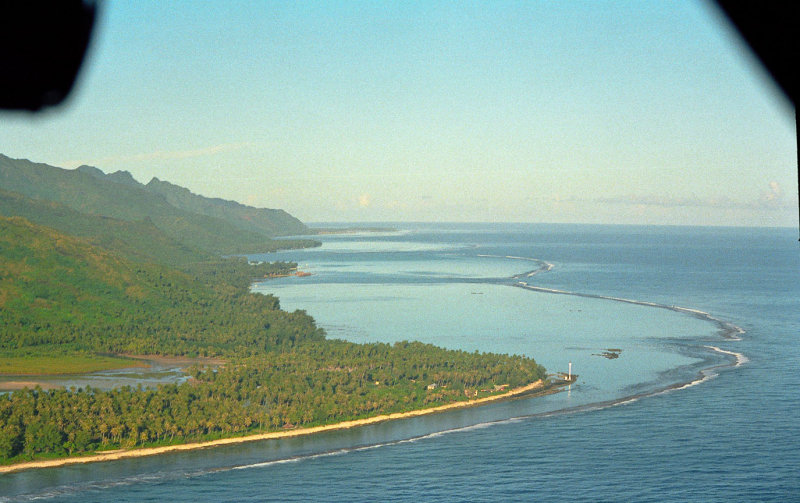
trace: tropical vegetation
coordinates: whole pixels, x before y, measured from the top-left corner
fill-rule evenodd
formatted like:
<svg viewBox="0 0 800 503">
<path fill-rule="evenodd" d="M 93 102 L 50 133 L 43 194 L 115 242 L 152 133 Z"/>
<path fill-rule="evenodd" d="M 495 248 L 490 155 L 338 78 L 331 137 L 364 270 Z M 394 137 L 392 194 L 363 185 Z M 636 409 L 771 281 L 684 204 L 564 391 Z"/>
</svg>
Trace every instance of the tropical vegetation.
<svg viewBox="0 0 800 503">
<path fill-rule="evenodd" d="M 63 360 L 60 371 L 110 368 L 131 364 L 130 355 L 165 355 L 197 358 L 185 382 L 158 386 L 104 390 L 90 388 L 46 390 L 39 387 L 0 394 L 0 463 L 10 463 L 38 458 L 85 454 L 100 450 L 169 444 L 320 424 L 439 405 L 492 393 L 545 378 L 545 371 L 532 358 L 448 350 L 415 342 L 389 344 L 357 344 L 329 339 L 304 311 L 282 311 L 277 297 L 252 293 L 249 288 L 253 279 L 293 273 L 297 264 L 286 262 L 253 264 L 243 258 L 215 256 L 213 247 L 201 247 L 170 234 L 148 215 L 139 220 L 87 212 L 60 202 L 0 189 L 0 224 L 0 374 L 50 373 Z M 180 197 L 217 216 L 201 215 L 215 221 L 256 210 L 230 204 L 225 211 L 208 208 L 216 204 L 175 189 Z M 81 183 L 104 183 L 141 190 L 120 174 L 114 182 L 84 168 Z M 16 188 L 25 188 L 13 164 L 0 156 L 3 180 L 16 179 Z M 266 236 L 240 227 L 237 232 Z M 32 166 L 22 163 L 30 176 Z"/>
</svg>

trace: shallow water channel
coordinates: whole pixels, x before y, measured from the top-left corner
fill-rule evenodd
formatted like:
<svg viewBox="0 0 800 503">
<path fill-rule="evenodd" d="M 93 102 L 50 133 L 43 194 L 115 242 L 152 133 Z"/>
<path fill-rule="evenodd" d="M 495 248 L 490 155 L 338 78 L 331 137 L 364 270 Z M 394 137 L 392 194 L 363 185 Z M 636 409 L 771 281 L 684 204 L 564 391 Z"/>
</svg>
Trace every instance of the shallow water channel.
<svg viewBox="0 0 800 503">
<path fill-rule="evenodd" d="M 0 392 L 9 392 L 24 386 L 31 388 L 38 385 L 45 389 L 64 388 L 85 388 L 90 385 L 93 389 L 106 390 L 127 386 L 136 387 L 140 385 L 144 387 L 154 387 L 160 384 L 179 383 L 186 381 L 190 376 L 183 370 L 190 366 L 193 362 L 180 360 L 142 359 L 147 366 L 142 366 L 107 370 L 81 374 L 55 375 L 38 376 L 34 375 L 6 375 L 0 376 Z"/>
</svg>

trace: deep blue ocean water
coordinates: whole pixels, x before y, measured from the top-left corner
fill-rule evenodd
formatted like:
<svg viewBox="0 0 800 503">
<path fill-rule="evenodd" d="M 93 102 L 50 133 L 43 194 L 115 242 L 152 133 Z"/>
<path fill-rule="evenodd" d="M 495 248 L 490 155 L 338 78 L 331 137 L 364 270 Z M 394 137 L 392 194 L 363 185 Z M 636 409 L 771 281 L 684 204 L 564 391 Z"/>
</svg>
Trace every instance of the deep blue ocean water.
<svg viewBox="0 0 800 503">
<path fill-rule="evenodd" d="M 418 339 L 448 347 L 529 354 L 553 371 L 565 371 L 569 361 L 580 378 L 570 390 L 551 395 L 313 436 L 115 462 L 0 475 L 0 501 L 443 501 L 699 501 L 800 501 L 800 281 L 800 250 L 795 229 L 762 229 L 497 224 L 397 224 L 399 232 L 324 236 L 322 248 L 250 257 L 254 260 L 294 260 L 314 276 L 273 280 L 253 285 L 253 290 L 278 294 L 285 309 L 306 309 L 331 336 L 356 341 Z M 653 303 L 657 306 L 527 290 L 519 282 L 543 288 Z M 674 306 L 705 311 L 719 322 L 671 310 Z M 613 361 L 597 355 L 612 347 L 623 350 Z M 721 334 L 722 326 L 743 328 L 743 334 Z"/>
</svg>

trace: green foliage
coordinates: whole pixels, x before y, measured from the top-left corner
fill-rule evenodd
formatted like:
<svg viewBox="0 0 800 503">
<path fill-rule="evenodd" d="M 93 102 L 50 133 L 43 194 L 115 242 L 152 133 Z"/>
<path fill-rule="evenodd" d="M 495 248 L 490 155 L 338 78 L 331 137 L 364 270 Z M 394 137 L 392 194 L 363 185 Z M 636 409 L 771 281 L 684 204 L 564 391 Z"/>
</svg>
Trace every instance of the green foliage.
<svg viewBox="0 0 800 503">
<path fill-rule="evenodd" d="M 274 222 L 273 233 L 268 235 L 267 230 L 243 229 L 229 218 L 222 218 L 173 206 L 162 194 L 149 190 L 128 176 L 118 174 L 104 175 L 95 168 L 67 170 L 25 160 L 12 159 L 0 154 L 0 177 L 4 190 L 16 192 L 31 198 L 57 202 L 78 212 L 96 216 L 102 216 L 130 222 L 149 222 L 171 238 L 189 248 L 213 254 L 258 253 L 299 246 L 313 246 L 320 243 L 309 240 L 297 240 L 292 243 L 270 239 L 270 236 L 307 232 L 306 228 L 289 215 L 279 211 L 280 218 Z M 269 221 L 270 210 L 265 210 L 259 215 L 259 221 Z M 201 197 L 192 195 L 200 200 L 211 201 Z M 10 216 L 21 213 L 5 213 Z M 247 213 L 238 220 L 246 219 Z"/>
<path fill-rule="evenodd" d="M 188 189 L 154 178 L 145 187 L 149 191 L 163 196 L 167 202 L 180 209 L 225 220 L 240 229 L 270 236 L 293 235 L 307 234 L 310 230 L 297 219 L 282 210 L 249 207 L 233 201 L 229 201 L 216 198 L 208 198 L 194 194 Z"/>
<path fill-rule="evenodd" d="M 498 385 L 518 386 L 545 378 L 544 369 L 529 358 L 446 350 L 422 343 L 374 344 L 356 344 L 339 341 L 319 341 L 302 344 L 282 351 L 265 352 L 215 369 L 194 369 L 194 381 L 180 385 L 162 385 L 155 389 L 134 389 L 127 387 L 106 392 L 90 389 L 74 391 L 22 390 L 0 398 L 0 454 L 7 460 L 31 459 L 41 453 L 59 454 L 191 441 L 294 427 L 327 424 L 358 418 L 424 408 L 497 392 Z M 438 384 L 435 390 L 426 389 L 432 383 Z"/>
<path fill-rule="evenodd" d="M 134 359 L 100 355 L 84 352 L 65 352 L 63 348 L 46 346 L 42 348 L 20 348 L 13 351 L 0 352 L 0 375 L 54 375 L 77 374 L 130 367 L 144 366 L 143 362 Z"/>
<path fill-rule="evenodd" d="M 222 283 L 232 285 L 241 289 L 248 289 L 254 279 L 258 279 L 289 274 L 297 270 L 297 264 L 292 262 L 250 263 L 243 257 L 230 257 L 188 264 L 181 268 L 185 272 L 196 280 L 204 282 L 210 286 L 218 285 Z"/>
<path fill-rule="evenodd" d="M 322 333 L 305 313 L 280 311 L 277 298 L 249 293 L 245 279 L 272 270 L 274 266 L 252 266 L 239 259 L 200 263 L 193 266 L 193 276 L 155 264 L 135 263 L 79 240 L 17 218 L 0 218 L 0 309 L 0 352 L 37 348 L 113 353 L 193 355 L 211 356 L 248 354 L 294 344 L 303 340 L 322 338 Z"/>
<path fill-rule="evenodd" d="M 0 189 L 0 215 L 9 216 L 22 216 L 34 223 L 52 228 L 69 235 L 84 238 L 90 243 L 115 252 L 134 261 L 151 262 L 167 265 L 177 265 L 210 259 L 212 255 L 190 247 L 167 235 L 153 224 L 150 219 L 137 222 L 81 213 L 67 206 L 55 202 L 29 198 L 20 194 Z"/>
<path fill-rule="evenodd" d="M 89 167 L 69 171 L 0 156 L 0 176 L 5 190 L 0 190 L 0 216 L 0 241 L 0 360 L 17 373 L 46 372 L 66 356 L 78 367 L 113 365 L 119 354 L 151 354 L 223 357 L 228 363 L 215 369 L 194 368 L 191 382 L 148 389 L 126 387 L 109 391 L 27 389 L 0 396 L 0 462 L 88 453 L 92 451 L 199 440 L 298 426 L 310 426 L 449 403 L 544 379 L 546 371 L 531 358 L 446 350 L 422 343 L 360 344 L 328 340 L 304 311 L 282 312 L 277 297 L 250 293 L 251 280 L 295 271 L 296 263 L 251 264 L 242 258 L 213 258 L 218 255 L 316 245 L 312 240 L 267 240 L 267 217 L 274 214 L 225 201 L 203 198 L 157 179 L 145 188 L 124 171 L 108 175 Z"/>
</svg>

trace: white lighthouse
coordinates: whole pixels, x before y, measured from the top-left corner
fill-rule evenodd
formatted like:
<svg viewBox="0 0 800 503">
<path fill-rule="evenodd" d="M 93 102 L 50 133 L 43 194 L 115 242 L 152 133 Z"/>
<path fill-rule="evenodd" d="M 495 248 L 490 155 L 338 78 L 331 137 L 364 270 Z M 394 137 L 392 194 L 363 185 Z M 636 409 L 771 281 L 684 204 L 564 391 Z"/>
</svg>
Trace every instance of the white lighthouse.
<svg viewBox="0 0 800 503">
<path fill-rule="evenodd" d="M 571 381 L 571 370 L 572 364 L 573 363 L 569 362 L 568 369 L 568 380 Z"/>
</svg>

